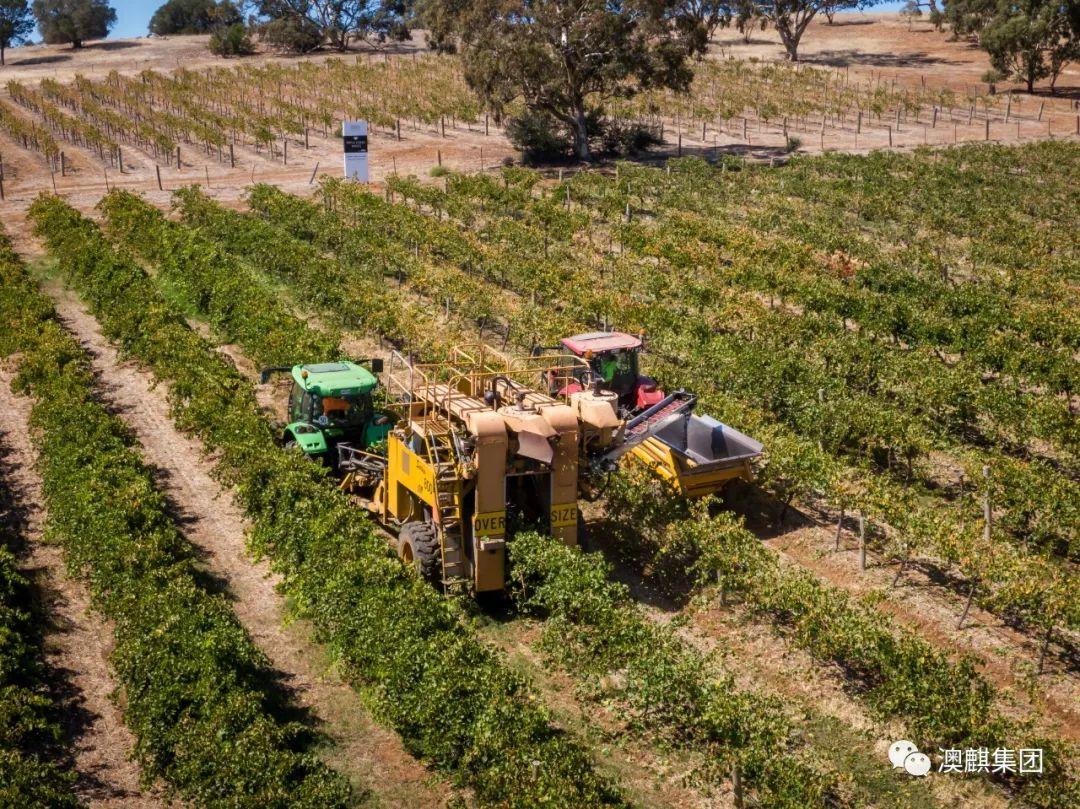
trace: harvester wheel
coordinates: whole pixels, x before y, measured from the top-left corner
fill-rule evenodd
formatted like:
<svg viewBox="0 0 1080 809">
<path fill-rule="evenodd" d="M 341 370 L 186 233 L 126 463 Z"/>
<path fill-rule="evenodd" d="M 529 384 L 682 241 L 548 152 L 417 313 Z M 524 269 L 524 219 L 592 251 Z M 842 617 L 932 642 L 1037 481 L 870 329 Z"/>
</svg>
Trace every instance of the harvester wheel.
<svg viewBox="0 0 1080 809">
<path fill-rule="evenodd" d="M 398 539 L 398 555 L 405 563 L 414 567 L 423 578 L 434 584 L 438 584 L 441 560 L 437 530 L 433 522 L 407 522 L 401 528 Z"/>
</svg>

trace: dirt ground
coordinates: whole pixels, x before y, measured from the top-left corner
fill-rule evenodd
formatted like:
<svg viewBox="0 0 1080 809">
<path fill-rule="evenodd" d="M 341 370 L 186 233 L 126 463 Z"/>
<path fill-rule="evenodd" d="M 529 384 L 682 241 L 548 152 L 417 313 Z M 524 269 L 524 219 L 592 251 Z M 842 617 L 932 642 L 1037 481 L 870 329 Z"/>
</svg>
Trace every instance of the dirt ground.
<svg viewBox="0 0 1080 809">
<path fill-rule="evenodd" d="M 835 26 L 816 19 L 805 35 L 801 58 L 805 64 L 842 71 L 852 82 L 874 78 L 904 86 L 949 86 L 956 90 L 985 92 L 978 79 L 989 66 L 986 54 L 968 42 L 954 42 L 922 21 L 910 26 L 894 14 L 857 14 L 837 15 Z M 66 171 L 53 175 L 43 159 L 0 135 L 6 202 L 0 202 L 3 223 L 20 240 L 26 236 L 22 215 L 32 199 L 43 190 L 56 190 L 81 209 L 89 209 L 108 187 L 121 186 L 148 193 L 156 202 L 166 202 L 169 195 L 159 190 L 154 159 L 132 148 L 124 149 L 124 174 L 104 166 L 94 153 L 65 143 Z M 232 63 L 213 57 L 206 48 L 206 36 L 102 41 L 76 51 L 60 46 L 33 46 L 9 50 L 7 67 L 0 69 L 0 80 L 71 79 L 77 74 L 101 78 L 113 69 L 130 74 L 146 69 L 200 68 Z M 295 193 L 310 192 L 315 178 L 342 172 L 340 141 L 335 137 L 323 138 L 315 134 L 306 150 L 302 143 L 291 143 L 287 165 L 246 147 L 237 147 L 235 168 L 193 149 L 182 149 L 181 167 L 160 166 L 161 185 L 165 192 L 194 182 L 209 187 L 222 201 L 237 200 L 253 182 L 269 182 Z M 373 131 L 370 156 L 372 181 L 377 185 L 392 172 L 425 176 L 439 162 L 452 169 L 466 171 L 490 169 L 517 155 L 501 132 L 493 127 L 486 136 L 481 125 L 448 127 L 445 139 L 433 129 L 414 129 L 403 123 L 400 142 L 390 131 Z M 906 124 L 890 136 L 883 125 L 866 125 L 860 135 L 852 127 L 828 126 L 823 137 L 817 123 L 793 132 L 803 143 L 799 151 L 839 150 L 858 151 L 888 147 L 891 136 L 897 148 L 985 139 L 985 123 L 947 120 L 944 115 L 935 127 L 923 114 L 921 123 Z M 1016 96 L 1011 121 L 993 120 L 989 137 L 1001 142 L 1077 135 L 1076 97 L 1080 96 L 1080 67 L 1072 65 L 1059 80 L 1059 95 Z M 779 125 L 762 124 L 751 117 L 745 140 L 740 128 L 710 126 L 703 139 L 699 124 L 685 125 L 681 149 L 687 154 L 737 153 L 768 160 L 786 153 L 785 137 Z M 756 32 L 749 45 L 736 30 L 719 30 L 709 58 L 736 58 L 783 59 L 783 50 L 774 31 Z M 361 59 L 405 58 L 424 47 L 422 32 L 416 32 L 412 40 L 380 54 L 365 48 L 356 54 Z M 661 157 L 677 153 L 675 126 L 669 125 L 667 143 L 652 156 Z M 244 61 L 294 61 L 297 57 L 261 53 Z M 327 52 L 309 58 L 321 60 L 339 55 Z M 1040 121 L 1037 109 L 1046 104 Z"/>
<path fill-rule="evenodd" d="M 226 587 L 239 620 L 259 648 L 265 652 L 298 706 L 311 713 L 312 724 L 328 741 L 319 754 L 331 766 L 351 779 L 359 794 L 373 797 L 381 807 L 442 806 L 449 799 L 452 789 L 405 751 L 398 736 L 374 722 L 358 695 L 332 671 L 322 652 L 310 642 L 310 628 L 302 622 L 288 622 L 283 598 L 276 590 L 281 578 L 271 573 L 267 562 L 255 562 L 245 553 L 244 540 L 249 526 L 232 497 L 213 478 L 198 441 L 175 430 L 169 413 L 165 390 L 132 362 L 122 362 L 101 332 L 97 322 L 70 291 L 51 288 L 62 320 L 90 353 L 94 370 L 99 372 L 104 398 L 133 430 L 149 463 L 160 473 L 159 484 L 176 511 L 185 537 L 200 551 L 206 570 Z"/>
<path fill-rule="evenodd" d="M 139 766 L 130 758 L 135 740 L 122 721 L 122 712 L 110 696 L 115 688 L 108 663 L 112 634 L 111 627 L 91 609 L 86 586 L 67 575 L 61 547 L 43 540 L 42 482 L 34 467 L 36 456 L 28 430 L 31 401 L 11 391 L 12 372 L 0 367 L 0 445 L 3 449 L 2 473 L 13 490 L 24 521 L 23 531 L 27 544 L 26 567 L 43 592 L 45 609 L 52 620 L 45 634 L 45 657 L 49 672 L 56 677 L 55 687 L 62 709 L 63 740 L 73 751 L 76 795 L 90 807 L 117 809 L 149 809 L 167 804 L 158 791 L 143 790 L 139 783 Z"/>
</svg>

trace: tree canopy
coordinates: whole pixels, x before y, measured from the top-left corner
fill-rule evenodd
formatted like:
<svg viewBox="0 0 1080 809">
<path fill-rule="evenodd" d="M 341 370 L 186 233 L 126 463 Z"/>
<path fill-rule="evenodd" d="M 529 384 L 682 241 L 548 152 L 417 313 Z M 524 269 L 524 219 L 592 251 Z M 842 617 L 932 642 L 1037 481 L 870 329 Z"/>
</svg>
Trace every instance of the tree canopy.
<svg viewBox="0 0 1080 809">
<path fill-rule="evenodd" d="M 70 43 L 76 48 L 82 47 L 84 40 L 104 38 L 116 20 L 116 11 L 108 5 L 108 0 L 33 0 L 33 12 L 45 42 L 51 44 Z"/>
<path fill-rule="evenodd" d="M 630 95 L 644 88 L 659 86 L 681 89 L 687 87 L 692 76 L 686 60 L 695 47 L 676 0 L 442 0 L 432 0 L 422 9 L 435 43 L 455 43 L 462 55 L 465 78 L 492 111 L 501 116 L 512 102 L 520 99 L 530 111 L 545 115 L 569 131 L 577 158 L 590 160 L 589 136 L 596 132 L 605 100 Z"/>
<path fill-rule="evenodd" d="M 243 19 L 239 9 L 229 0 L 168 0 L 156 10 L 149 23 L 149 32 L 160 36 L 178 34 L 203 34 L 212 32 L 216 29 L 242 23 Z"/>
<path fill-rule="evenodd" d="M 798 49 L 802 38 L 811 21 L 820 13 L 828 15 L 830 20 L 837 11 L 868 8 L 884 0 L 766 0 L 762 3 L 757 0 L 735 0 L 736 6 L 741 9 L 740 17 L 751 18 L 763 18 L 765 22 L 775 27 L 790 61 L 798 61 Z"/>
<path fill-rule="evenodd" d="M 1024 82 L 1028 91 L 1033 91 L 1036 82 L 1048 78 L 1052 89 L 1064 68 L 1070 62 L 1080 59 L 1080 0 L 945 0 L 945 18 L 956 35 L 973 37 L 988 52 L 993 68 L 1001 74 Z"/>
<path fill-rule="evenodd" d="M 21 44 L 33 30 L 34 26 L 27 0 L 0 0 L 0 66 L 5 64 L 4 54 L 6 49 L 12 46 Z"/>
<path fill-rule="evenodd" d="M 320 37 L 339 50 L 345 50 L 354 39 L 373 39 L 380 41 L 390 38 L 405 39 L 408 35 L 408 16 L 411 9 L 411 0 L 260 0 L 258 7 L 260 14 L 271 22 L 280 21 L 294 31 L 317 31 Z"/>
</svg>

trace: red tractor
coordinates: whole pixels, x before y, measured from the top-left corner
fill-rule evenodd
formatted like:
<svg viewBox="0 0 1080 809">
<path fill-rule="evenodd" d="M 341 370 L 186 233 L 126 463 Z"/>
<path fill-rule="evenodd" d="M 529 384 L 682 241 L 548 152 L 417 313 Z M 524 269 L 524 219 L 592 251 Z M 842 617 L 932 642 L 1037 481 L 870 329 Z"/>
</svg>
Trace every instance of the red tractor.
<svg viewBox="0 0 1080 809">
<path fill-rule="evenodd" d="M 619 418 L 624 421 L 621 436 L 630 457 L 652 469 L 658 476 L 669 481 L 682 493 L 689 496 L 702 496 L 718 491 L 733 478 L 752 480 L 751 461 L 762 453 L 763 446 L 751 437 L 708 416 L 695 414 L 696 395 L 681 389 L 668 394 L 658 388 L 657 381 L 640 373 L 639 358 L 643 345 L 641 337 L 619 332 L 589 332 L 561 339 L 561 347 L 535 350 L 534 357 L 551 357 L 551 364 L 546 372 L 549 394 L 568 400 L 578 393 L 591 388 L 607 391 L 617 397 Z"/>
<path fill-rule="evenodd" d="M 563 348 L 574 355 L 585 360 L 597 380 L 602 380 L 602 387 L 617 394 L 620 408 L 625 415 L 635 415 L 661 402 L 666 396 L 651 377 L 641 375 L 639 367 L 639 354 L 643 345 L 642 338 L 619 332 L 589 332 L 565 338 L 560 341 Z M 580 379 L 559 391 L 560 395 L 567 396 L 586 387 L 590 380 Z"/>
</svg>

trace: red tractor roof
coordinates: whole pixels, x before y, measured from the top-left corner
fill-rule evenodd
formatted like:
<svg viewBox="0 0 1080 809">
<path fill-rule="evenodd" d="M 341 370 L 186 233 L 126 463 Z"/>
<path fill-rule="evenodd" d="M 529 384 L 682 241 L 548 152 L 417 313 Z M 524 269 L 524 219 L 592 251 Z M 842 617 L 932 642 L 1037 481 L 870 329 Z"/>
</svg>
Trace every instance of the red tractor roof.
<svg viewBox="0 0 1080 809">
<path fill-rule="evenodd" d="M 642 344 L 639 338 L 629 334 L 618 332 L 592 332 L 575 335 L 561 340 L 562 345 L 578 356 L 582 356 L 587 350 L 591 350 L 595 355 L 622 349 L 635 349 L 640 348 Z"/>
</svg>

